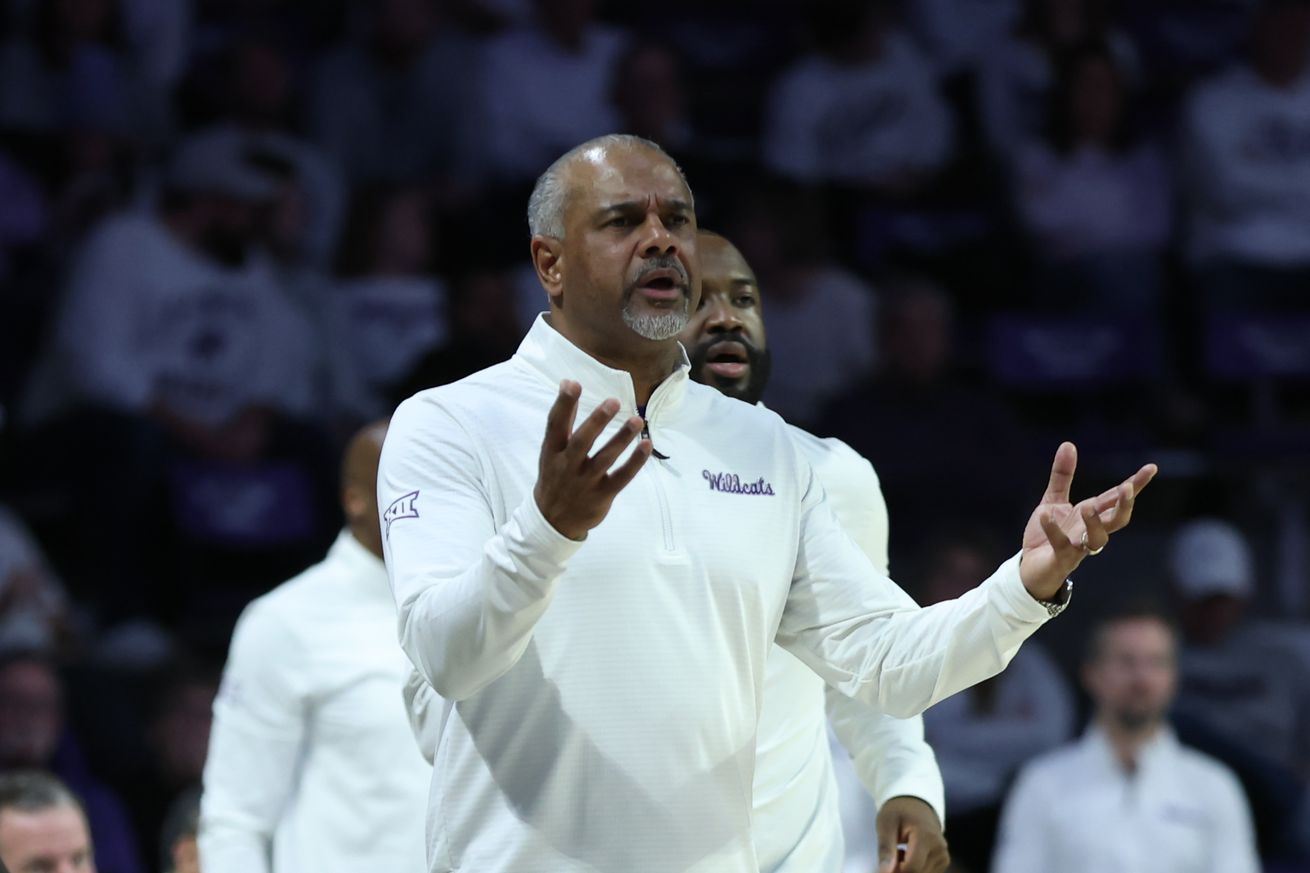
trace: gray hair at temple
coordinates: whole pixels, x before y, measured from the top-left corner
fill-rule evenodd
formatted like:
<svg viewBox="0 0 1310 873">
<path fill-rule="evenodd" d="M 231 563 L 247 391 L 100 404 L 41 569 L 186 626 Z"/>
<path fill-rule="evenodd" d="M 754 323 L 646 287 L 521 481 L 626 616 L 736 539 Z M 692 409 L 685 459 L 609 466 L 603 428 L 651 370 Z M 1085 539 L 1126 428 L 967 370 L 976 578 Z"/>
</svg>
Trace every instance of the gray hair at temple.
<svg viewBox="0 0 1310 873">
<path fill-rule="evenodd" d="M 668 158 L 690 191 L 690 187 L 682 170 L 659 144 L 639 136 L 627 134 L 608 134 L 587 141 L 571 149 L 553 162 L 537 179 L 529 199 L 527 217 L 531 235 L 560 239 L 565 235 L 564 216 L 570 192 L 564 173 L 573 162 L 585 156 L 597 155 L 613 148 L 648 148 Z"/>
<path fill-rule="evenodd" d="M 77 796 L 58 779 L 44 772 L 32 770 L 19 770 L 0 774 L 0 813 L 10 810 L 26 813 L 35 813 L 58 807 L 69 807 L 82 811 L 82 805 Z"/>
</svg>

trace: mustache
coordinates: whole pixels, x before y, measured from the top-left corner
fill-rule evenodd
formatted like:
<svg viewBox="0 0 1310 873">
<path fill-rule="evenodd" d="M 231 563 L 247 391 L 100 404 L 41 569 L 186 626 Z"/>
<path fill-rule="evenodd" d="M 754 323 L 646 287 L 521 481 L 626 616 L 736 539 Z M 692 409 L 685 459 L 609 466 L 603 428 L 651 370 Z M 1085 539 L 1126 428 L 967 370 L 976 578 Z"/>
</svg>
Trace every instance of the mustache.
<svg viewBox="0 0 1310 873">
<path fill-rule="evenodd" d="M 685 267 L 674 255 L 664 254 L 647 260 L 637 276 L 625 289 L 625 297 L 631 295 L 654 271 L 669 270 L 676 272 L 679 278 L 678 285 L 687 296 L 690 291 L 690 280 Z"/>
<path fill-rule="evenodd" d="M 707 362 L 709 349 L 714 345 L 724 342 L 734 342 L 739 343 L 745 348 L 749 361 L 753 365 L 762 354 L 759 348 L 743 333 L 728 333 L 708 336 L 694 346 L 688 349 L 688 356 L 694 362 L 698 361 L 702 363 Z"/>
</svg>

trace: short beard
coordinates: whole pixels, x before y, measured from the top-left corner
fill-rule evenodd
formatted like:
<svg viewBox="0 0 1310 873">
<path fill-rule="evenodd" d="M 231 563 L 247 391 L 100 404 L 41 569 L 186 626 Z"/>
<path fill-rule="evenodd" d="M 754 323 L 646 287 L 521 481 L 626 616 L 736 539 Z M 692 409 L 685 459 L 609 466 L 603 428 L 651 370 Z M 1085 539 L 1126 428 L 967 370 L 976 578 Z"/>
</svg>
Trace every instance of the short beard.
<svg viewBox="0 0 1310 873">
<path fill-rule="evenodd" d="M 771 354 L 769 350 L 756 347 L 742 335 L 713 335 L 688 350 L 691 366 L 691 377 L 699 382 L 706 382 L 705 372 L 708 368 L 708 351 L 715 344 L 727 340 L 740 342 L 746 351 L 749 374 L 744 384 L 730 386 L 714 384 L 724 395 L 755 405 L 760 402 L 766 389 L 771 372 Z"/>
<path fill-rule="evenodd" d="M 626 325 L 640 336 L 653 341 L 665 341 L 678 336 L 685 328 L 689 320 L 689 300 L 684 296 L 681 305 L 678 309 L 660 313 L 637 313 L 633 311 L 630 296 L 622 309 L 622 317 Z"/>
<path fill-rule="evenodd" d="M 1121 729 L 1134 734 L 1139 733 L 1163 721 L 1166 713 L 1138 708 L 1123 708 L 1110 711 L 1109 716 Z"/>
</svg>

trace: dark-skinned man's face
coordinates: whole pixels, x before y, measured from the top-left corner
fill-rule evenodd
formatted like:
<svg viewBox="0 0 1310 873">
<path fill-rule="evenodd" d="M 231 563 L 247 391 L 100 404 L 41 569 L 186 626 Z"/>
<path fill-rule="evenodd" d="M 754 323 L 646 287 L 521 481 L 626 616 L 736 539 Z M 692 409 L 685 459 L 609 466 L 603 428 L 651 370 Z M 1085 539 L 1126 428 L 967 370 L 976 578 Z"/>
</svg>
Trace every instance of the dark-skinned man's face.
<svg viewBox="0 0 1310 873">
<path fill-rule="evenodd" d="M 756 278 L 740 252 L 722 236 L 702 232 L 699 249 L 702 275 L 702 293 L 699 307 L 680 337 L 691 360 L 691 377 L 730 396 L 753 404 L 761 399 L 768 380 L 770 364 L 759 289 Z"/>
<path fill-rule="evenodd" d="M 696 221 L 691 194 L 671 159 L 644 146 L 591 150 L 569 167 L 565 174 L 570 194 L 564 213 L 565 239 L 534 239 L 534 254 L 539 274 L 550 295 L 560 331 L 583 348 L 599 356 L 622 359 L 642 344 L 669 340 L 679 335 L 696 306 L 700 287 Z"/>
</svg>

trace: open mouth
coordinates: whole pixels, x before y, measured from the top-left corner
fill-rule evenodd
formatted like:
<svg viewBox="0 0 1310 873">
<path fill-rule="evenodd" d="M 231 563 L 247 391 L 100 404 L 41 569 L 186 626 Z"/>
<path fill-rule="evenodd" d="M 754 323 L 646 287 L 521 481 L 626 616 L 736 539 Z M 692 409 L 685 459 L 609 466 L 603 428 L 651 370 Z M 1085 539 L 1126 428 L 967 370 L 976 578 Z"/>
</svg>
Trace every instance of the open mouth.
<svg viewBox="0 0 1310 873">
<path fill-rule="evenodd" d="M 639 278 L 638 289 L 649 299 L 659 302 L 674 302 L 680 299 L 684 294 L 685 286 L 681 276 L 676 270 L 668 269 L 653 270 Z"/>
<path fill-rule="evenodd" d="M 746 375 L 749 369 L 749 357 L 746 347 L 740 342 L 733 340 L 726 340 L 714 344 L 707 350 L 706 365 L 711 372 L 720 377 L 727 379 L 739 379 Z"/>
</svg>

